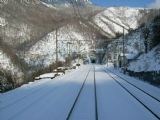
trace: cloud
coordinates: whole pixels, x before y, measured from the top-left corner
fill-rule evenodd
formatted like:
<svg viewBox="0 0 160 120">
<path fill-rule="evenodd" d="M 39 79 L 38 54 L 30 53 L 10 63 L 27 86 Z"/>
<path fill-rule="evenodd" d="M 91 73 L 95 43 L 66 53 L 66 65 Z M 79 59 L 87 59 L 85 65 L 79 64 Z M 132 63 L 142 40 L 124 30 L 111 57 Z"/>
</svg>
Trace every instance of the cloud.
<svg viewBox="0 0 160 120">
<path fill-rule="evenodd" d="M 151 8 L 160 8 L 160 0 L 156 0 L 148 6 Z"/>
</svg>

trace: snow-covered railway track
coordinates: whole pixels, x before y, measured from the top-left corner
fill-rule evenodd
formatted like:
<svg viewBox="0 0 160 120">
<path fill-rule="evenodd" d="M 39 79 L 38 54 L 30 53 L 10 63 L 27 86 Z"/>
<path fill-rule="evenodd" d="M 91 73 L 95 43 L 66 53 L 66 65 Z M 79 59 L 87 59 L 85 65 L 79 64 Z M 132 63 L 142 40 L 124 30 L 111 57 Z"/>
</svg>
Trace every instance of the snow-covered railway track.
<svg viewBox="0 0 160 120">
<path fill-rule="evenodd" d="M 113 75 L 111 75 L 111 71 L 107 70 L 108 71 L 104 71 L 119 85 L 129 94 L 135 99 L 146 109 L 156 118 L 159 120 L 160 120 L 160 114 L 159 112 L 160 108 L 160 104 L 159 100 L 154 97 L 148 93 L 134 85 L 124 79 L 123 80 L 121 76 L 121 79 L 116 79 L 118 78 L 113 77 Z M 112 74 L 114 74 L 113 71 Z"/>
<path fill-rule="evenodd" d="M 99 118 L 98 115 L 98 102 L 97 97 L 98 99 L 97 94 L 97 88 L 96 83 L 95 70 L 95 66 L 94 68 L 94 89 L 95 103 L 95 116 L 96 120 L 100 119 Z"/>
<path fill-rule="evenodd" d="M 83 83 L 77 95 L 77 97 L 76 97 L 74 102 L 70 110 L 68 115 L 67 116 L 66 120 L 69 120 L 74 110 L 79 98 L 81 93 L 83 89 L 88 76 L 90 71 L 87 73 L 87 75 L 84 81 L 83 82 Z"/>
<path fill-rule="evenodd" d="M 0 110 L 0 115 L 2 119 L 3 120 L 11 120 L 16 119 L 14 120 L 23 119 L 27 119 L 28 116 L 26 114 L 30 113 L 31 115 L 33 110 L 35 113 L 34 109 L 37 109 L 37 107 L 41 107 L 42 109 L 42 106 L 46 107 L 48 107 L 48 109 L 52 109 L 55 110 L 53 106 L 51 108 L 52 103 L 56 104 L 56 101 L 58 99 L 59 99 L 64 96 L 66 91 L 69 92 L 73 89 L 75 89 L 75 90 L 79 88 L 80 84 L 82 84 L 82 82 L 81 82 L 86 75 L 86 71 L 87 71 L 88 71 L 88 68 L 84 67 L 76 72 L 72 72 L 71 74 L 66 75 L 60 80 L 50 82 L 46 82 L 49 84 L 47 86 L 45 82 L 40 88 L 42 88 L 39 92 L 35 92 L 32 96 L 32 92 L 30 91 L 31 93 L 28 95 L 27 93 L 26 97 L 23 97 L 23 93 L 21 97 L 19 96 L 18 100 L 16 102 L 12 102 L 12 100 L 8 100 L 9 102 L 14 104 L 6 104 L 8 105 L 4 108 Z M 79 73 L 80 71 L 81 75 L 79 78 L 77 82 L 78 84 L 74 86 L 73 81 L 74 80 L 77 78 L 77 73 Z M 33 118 L 39 116 L 39 111 L 43 111 L 43 109 L 41 110 L 39 109 L 36 116 L 29 116 L 31 119 L 35 119 Z M 55 102 L 51 102 L 51 106 L 49 103 L 45 106 L 46 102 L 52 100 L 52 98 Z M 44 116 L 43 117 L 48 113 L 45 112 L 47 111 L 43 112 Z M 5 104 L 5 101 L 1 103 L 1 105 Z M 84 69 L 87 70 L 85 71 L 84 71 Z M 73 93 L 76 94 L 76 93 L 77 92 Z M 69 109 L 69 104 L 68 107 Z M 66 90 L 63 90 L 64 89 Z M 54 116 L 53 117 L 54 119 Z"/>
<path fill-rule="evenodd" d="M 139 90 L 145 94 L 149 96 L 155 100 L 160 103 L 160 99 L 159 99 L 156 97 L 147 92 L 139 87 L 130 82 L 124 78 L 117 74 L 116 74 L 110 70 L 106 70 L 115 75 L 127 83 Z"/>
<path fill-rule="evenodd" d="M 80 97 L 84 97 L 82 94 L 82 92 L 85 92 L 85 86 L 88 79 L 89 82 L 89 76 L 92 76 L 93 78 L 92 77 L 93 81 L 93 85 L 92 83 L 93 87 L 93 94 L 92 98 L 89 99 L 93 101 L 94 101 L 94 110 L 93 114 L 94 112 L 94 118 L 93 116 L 92 120 L 98 120 L 98 116 L 97 101 L 97 93 L 96 86 L 95 71 L 95 67 L 93 67 L 87 74 L 85 80 L 84 80 L 82 85 L 78 93 L 72 106 L 67 116 L 66 120 L 68 120 L 72 119 L 70 120 L 75 119 L 77 120 L 82 118 L 80 117 L 84 117 L 84 118 L 87 116 L 80 116 L 79 118 L 75 118 L 72 116 L 74 116 L 73 114 L 75 111 L 75 114 L 79 114 L 81 113 L 76 113 L 77 112 L 76 108 L 77 110 L 77 104 L 82 104 L 78 102 L 81 100 L 78 100 L 82 98 Z M 83 112 L 82 110 L 81 112 Z"/>
</svg>

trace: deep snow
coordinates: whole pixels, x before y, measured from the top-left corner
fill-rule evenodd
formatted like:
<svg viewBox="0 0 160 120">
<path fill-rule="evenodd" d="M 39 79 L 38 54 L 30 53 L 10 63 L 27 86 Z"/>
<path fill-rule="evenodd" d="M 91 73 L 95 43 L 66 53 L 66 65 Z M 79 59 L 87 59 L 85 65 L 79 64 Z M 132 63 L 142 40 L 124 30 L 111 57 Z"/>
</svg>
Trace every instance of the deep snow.
<svg viewBox="0 0 160 120">
<path fill-rule="evenodd" d="M 43 79 L 21 87 L 19 88 L 3 94 L 1 94 L 0 99 L 0 112 L 1 120 L 29 120 L 27 119 L 34 120 L 45 120 L 43 119 L 52 120 L 54 119 L 59 120 L 65 120 L 75 100 L 84 80 L 85 80 L 87 73 L 89 72 L 85 85 L 80 96 L 72 114 L 71 119 L 75 120 L 80 119 L 94 120 L 95 110 L 94 102 L 95 102 L 94 98 L 94 94 L 93 79 L 94 81 L 93 67 L 91 64 L 86 66 L 82 66 L 78 69 L 61 77 L 56 78 L 52 80 L 50 79 Z M 135 99 L 113 80 L 109 75 L 104 72 L 104 66 L 99 65 L 95 65 L 95 74 L 97 90 L 97 100 L 98 114 L 99 120 L 107 120 L 105 119 L 114 120 L 129 120 L 127 119 L 133 120 L 137 119 L 138 120 L 156 120 L 156 118 Z M 153 100 L 135 89 L 122 81 L 123 80 L 116 78 L 148 106 L 155 112 L 159 115 L 159 103 L 157 103 Z M 158 98 L 160 98 L 160 90 L 157 88 L 141 81 L 136 80 L 132 79 L 127 79 L 130 81 L 139 86 L 146 91 L 154 95 Z M 122 75 L 114 70 L 116 74 Z M 113 70 L 109 66 L 107 69 Z M 123 77 L 129 78 L 128 77 L 123 75 Z M 114 73 L 111 75 L 115 77 Z"/>
</svg>

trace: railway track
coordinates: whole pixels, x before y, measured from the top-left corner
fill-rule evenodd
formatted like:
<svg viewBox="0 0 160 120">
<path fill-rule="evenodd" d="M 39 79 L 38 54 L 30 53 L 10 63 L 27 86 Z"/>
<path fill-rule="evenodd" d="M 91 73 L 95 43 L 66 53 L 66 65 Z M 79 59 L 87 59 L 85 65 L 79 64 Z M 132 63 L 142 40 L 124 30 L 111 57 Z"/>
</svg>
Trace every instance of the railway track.
<svg viewBox="0 0 160 120">
<path fill-rule="evenodd" d="M 139 87 L 130 82 L 119 75 L 116 74 L 109 70 L 106 71 L 108 71 L 115 75 L 127 83 L 136 88 L 142 92 L 146 94 L 155 100 L 160 103 L 160 100 L 154 96 L 149 93 L 145 91 Z"/>
<path fill-rule="evenodd" d="M 88 76 L 90 72 L 91 71 L 89 71 L 80 89 L 78 93 L 72 106 L 67 116 L 66 120 L 70 120 L 73 113 L 76 109 L 76 104 L 78 104 L 78 100 L 80 99 L 81 95 L 82 92 L 86 83 Z M 95 111 L 95 120 L 98 120 L 98 116 L 97 101 L 97 91 L 96 86 L 95 71 L 95 67 L 93 68 L 94 76 L 94 97 Z"/>
<path fill-rule="evenodd" d="M 98 106 L 97 93 L 97 88 L 96 84 L 95 71 L 95 66 L 94 68 L 94 89 L 95 103 L 95 116 L 96 120 L 98 120 Z"/>
<path fill-rule="evenodd" d="M 35 91 L 31 92 L 31 93 L 17 99 L 17 100 L 10 103 L 4 106 L 3 109 L 1 106 L 0 112 L 1 114 L 7 110 L 5 109 L 9 110 L 8 109 L 18 106 L 16 105 L 20 103 L 24 100 L 25 102 L 25 98 L 29 98 L 27 97 L 31 98 L 31 101 L 29 101 L 24 105 L 26 106 L 22 106 L 19 110 L 19 107 L 16 113 L 12 113 L 14 114 L 10 116 L 12 117 L 7 117 L 7 120 L 12 120 L 17 118 L 17 116 L 19 116 L 21 114 L 25 113 L 26 109 L 27 110 L 33 105 L 37 103 L 37 101 L 41 100 L 48 96 L 50 96 L 56 92 L 56 90 L 60 89 L 59 88 L 57 84 L 56 86 L 52 88 L 53 87 L 51 87 L 47 89 L 46 90 L 47 86 L 46 87 L 42 86 L 40 86 L 40 88 L 38 88 L 38 90 L 41 90 L 39 91 L 37 91 L 37 89 Z M 34 94 L 37 93 L 39 93 L 37 92 L 41 93 L 41 94 L 34 98 Z M 48 81 L 43 84 L 45 85 L 46 83 L 50 83 L 50 81 Z M 64 80 L 66 81 L 67 84 L 68 82 L 68 80 Z M 74 76 L 75 79 L 78 76 Z M 83 72 L 83 73 L 87 74 L 84 72 Z M 41 87 L 43 89 L 40 89 Z M 61 82 L 60 80 L 59 83 Z M 62 83 L 64 82 L 63 80 Z"/>
<path fill-rule="evenodd" d="M 113 80 L 115 80 L 116 83 L 120 86 L 129 94 L 135 99 L 146 109 L 156 118 L 159 120 L 160 120 L 160 117 L 157 112 L 156 112 L 149 107 L 148 106 L 148 105 L 141 101 L 143 100 L 140 99 L 133 93 L 124 85 L 123 84 L 122 82 L 121 82 L 117 79 L 112 76 L 109 72 L 112 72 L 108 70 L 106 71 L 105 69 L 105 73 L 109 75 Z M 135 89 L 140 91 L 147 96 L 148 96 L 153 99 L 153 101 L 160 103 L 158 99 L 153 96 L 140 88 L 131 83 L 119 76 L 118 77 L 120 78 L 125 82 L 134 87 Z M 114 74 L 113 71 L 112 74 Z"/>
<path fill-rule="evenodd" d="M 5 109 L 0 111 L 0 117 L 2 114 L 2 120 L 12 120 L 33 119 L 46 119 L 50 120 L 54 119 L 71 120 L 84 120 L 82 119 L 90 120 L 116 119 L 118 114 L 118 118 L 124 119 L 128 117 L 126 117 L 126 113 L 128 112 L 130 116 L 137 118 L 147 118 L 156 119 L 160 120 L 160 115 L 159 111 L 160 105 L 159 101 L 152 96 L 152 94 L 146 92 L 145 89 L 140 88 L 134 84 L 129 81 L 123 79 L 119 77 L 115 76 L 115 74 L 108 71 L 104 71 L 103 67 L 99 67 L 95 66 L 89 66 L 83 70 L 78 72 L 72 76 L 68 76 L 62 80 L 57 83 L 57 85 L 51 85 L 48 89 L 48 86 L 44 86 L 43 90 L 39 93 L 32 96 L 29 95 L 27 99 L 23 100 L 24 98 L 18 102 L 13 104 Z M 126 109 L 120 113 L 119 112 L 124 105 L 127 105 Z M 117 106 L 117 99 L 120 99 L 121 104 Z M 113 110 L 115 110 L 115 115 L 111 115 Z M 133 107 L 131 111 L 128 106 Z M 32 116 L 33 112 L 34 110 L 34 115 Z M 113 94 L 109 93 L 113 92 Z M 136 117 L 135 115 L 138 113 Z"/>
</svg>

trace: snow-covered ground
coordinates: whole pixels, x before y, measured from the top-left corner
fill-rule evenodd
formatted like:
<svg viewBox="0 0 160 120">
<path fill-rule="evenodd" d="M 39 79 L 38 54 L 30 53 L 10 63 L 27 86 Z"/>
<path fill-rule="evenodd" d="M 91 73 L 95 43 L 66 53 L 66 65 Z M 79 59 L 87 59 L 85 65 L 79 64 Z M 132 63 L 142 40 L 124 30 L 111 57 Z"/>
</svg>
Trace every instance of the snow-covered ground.
<svg viewBox="0 0 160 120">
<path fill-rule="evenodd" d="M 52 120 L 65 120 L 69 113 L 72 107 L 80 89 L 86 77 L 87 77 L 86 81 L 72 113 L 69 119 L 76 120 L 84 120 L 82 119 L 91 120 L 95 120 L 95 111 L 94 76 L 94 72 L 93 65 L 85 65 L 87 66 L 82 66 L 78 69 L 61 77 L 52 80 L 50 79 L 43 79 L 30 84 L 26 85 L 14 90 L 0 95 L 0 112 L 1 120 L 6 120 L 10 119 L 15 120 L 45 120 L 43 119 Z M 118 84 L 113 80 L 111 76 L 105 72 L 104 66 L 99 65 L 95 65 L 95 76 L 97 92 L 97 100 L 98 116 L 99 120 L 107 120 L 105 119 L 114 120 L 136 120 L 158 120 L 155 116 L 127 92 Z M 127 88 L 131 92 L 155 113 L 160 117 L 159 111 L 159 104 L 152 99 L 136 89 L 129 85 L 125 83 L 120 79 L 116 77 L 113 73 L 109 73 L 113 76 Z M 145 83 L 136 80 L 128 79 L 131 83 L 131 81 L 135 84 L 141 86 L 142 89 L 160 99 L 160 89 Z M 122 75 L 114 70 L 116 74 Z M 112 67 L 106 68 L 112 70 Z M 123 77 L 128 78 L 124 74 Z"/>
<path fill-rule="evenodd" d="M 158 89 L 157 88 L 157 87 L 151 85 L 147 82 L 142 81 L 140 80 L 136 80 L 138 79 L 122 74 L 124 73 L 121 73 L 119 69 L 114 69 L 114 67 L 112 63 L 109 63 L 107 67 L 107 64 L 105 67 L 113 72 L 118 75 L 119 75 L 127 80 L 128 80 L 137 86 L 143 89 L 148 92 L 154 96 L 158 96 L 159 100 L 160 99 L 160 95 L 159 97 L 156 93 L 160 90 Z"/>
<path fill-rule="evenodd" d="M 98 82 L 97 85 L 97 91 L 99 103 L 99 119 L 103 120 L 105 117 L 105 119 L 114 120 L 129 120 L 127 119 L 133 120 L 137 119 L 138 120 L 153 119 L 153 120 L 155 119 L 145 108 L 135 99 L 118 84 L 116 83 L 114 79 L 109 76 L 109 75 L 105 73 L 103 68 L 101 67 L 103 66 L 98 66 L 97 69 L 96 78 Z M 154 93 L 156 89 L 157 91 L 157 96 L 159 96 L 159 94 L 160 90 L 154 87 Z M 144 96 L 141 96 L 142 99 L 145 100 Z M 158 110 L 159 106 L 158 106 L 154 109 Z M 153 100 L 150 104 L 154 104 Z M 130 88 L 126 88 L 130 90 L 131 90 L 131 86 Z M 111 74 L 111 75 L 115 77 L 114 74 Z M 120 78 L 116 79 L 119 80 L 119 79 Z M 151 86 L 150 86 L 151 88 L 153 87 Z M 158 102 L 157 106 L 159 104 Z M 135 88 L 134 90 L 136 90 Z M 131 92 L 133 92 L 132 90 Z M 158 115 L 158 112 L 157 113 Z"/>
<path fill-rule="evenodd" d="M 34 120 L 38 120 L 42 119 L 42 120 L 46 119 L 49 120 L 53 118 L 56 119 L 65 120 L 66 116 L 67 115 L 71 105 L 72 105 L 75 98 L 76 97 L 80 87 L 85 78 L 87 73 L 86 72 L 91 68 L 89 67 L 83 67 L 85 68 L 79 70 L 78 72 L 66 75 L 65 78 L 60 78 L 50 81 L 46 82 L 43 84 L 33 87 L 29 90 L 25 90 L 25 88 L 18 89 L 19 92 L 15 92 L 18 90 L 16 90 L 10 94 L 9 93 L 2 95 L 1 104 L 2 102 L 0 109 L 1 107 L 0 113 L 1 118 L 5 120 L 6 119 L 14 119 L 19 120 L 24 119 L 29 120 L 27 119 Z M 8 100 L 14 96 L 18 96 L 10 100 Z M 28 94 L 27 95 L 23 94 L 23 92 L 27 92 Z M 81 75 L 81 76 L 77 78 L 79 74 L 80 71 Z M 30 91 L 29 93 L 26 91 Z M 18 98 L 19 100 L 15 99 Z M 27 112 L 23 112 L 26 111 L 27 109 Z M 37 88 L 36 89 L 36 90 L 33 89 Z"/>
</svg>

